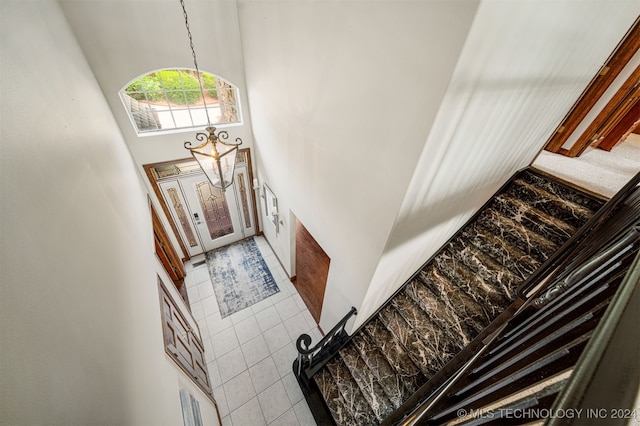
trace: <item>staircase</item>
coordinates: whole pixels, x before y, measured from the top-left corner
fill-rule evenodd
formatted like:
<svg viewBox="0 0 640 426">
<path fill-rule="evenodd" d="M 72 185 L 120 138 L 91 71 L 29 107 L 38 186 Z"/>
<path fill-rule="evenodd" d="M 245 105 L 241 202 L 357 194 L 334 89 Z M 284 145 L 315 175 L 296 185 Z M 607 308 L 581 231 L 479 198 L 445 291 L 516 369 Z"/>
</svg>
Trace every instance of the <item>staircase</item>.
<svg viewBox="0 0 640 426">
<path fill-rule="evenodd" d="M 382 308 L 357 330 L 340 350 L 319 368 L 315 369 L 306 386 L 319 392 L 321 404 L 330 414 L 331 420 L 339 425 L 379 425 L 405 403 L 490 325 L 493 321 L 518 299 L 518 287 L 572 236 L 603 205 L 603 201 L 557 181 L 530 168 L 518 173 L 403 286 Z"/>
</svg>

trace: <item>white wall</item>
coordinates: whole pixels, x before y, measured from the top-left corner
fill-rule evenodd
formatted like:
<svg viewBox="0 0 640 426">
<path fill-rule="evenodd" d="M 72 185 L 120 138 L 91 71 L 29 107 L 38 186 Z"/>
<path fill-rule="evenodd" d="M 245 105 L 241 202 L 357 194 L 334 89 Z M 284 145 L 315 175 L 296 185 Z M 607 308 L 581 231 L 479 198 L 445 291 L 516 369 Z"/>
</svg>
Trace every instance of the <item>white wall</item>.
<svg viewBox="0 0 640 426">
<path fill-rule="evenodd" d="M 193 61 L 181 6 L 178 0 L 130 1 L 98 0 L 60 0 L 65 15 L 117 121 L 137 163 L 144 164 L 188 157 L 189 153 L 182 147 L 185 140 L 193 140 L 194 131 L 180 131 L 160 136 L 137 136 L 118 95 L 119 91 L 132 80 L 151 71 L 164 68 L 194 68 Z M 237 86 L 241 95 L 241 105 L 247 104 L 244 80 L 244 69 L 235 1 L 190 0 L 185 2 L 200 70 L 217 74 Z M 244 113 L 244 125 L 230 126 L 231 137 L 242 137 L 247 147 L 252 145 L 249 116 Z"/>
<path fill-rule="evenodd" d="M 252 148 L 260 182 L 267 182 L 277 195 L 284 225 L 279 235 L 263 220 L 265 235 L 290 273 L 294 273 L 292 218 L 298 217 L 332 259 L 320 326 L 328 329 L 353 305 L 360 309 L 360 322 L 403 281 L 516 169 L 528 164 L 638 13 L 638 2 L 623 0 L 538 1 L 446 0 L 413 1 L 189 0 L 187 5 L 200 67 L 225 77 L 240 87 L 245 123 L 229 130 Z M 137 163 L 141 164 L 186 157 L 182 142 L 193 137 L 193 132 L 142 138 L 136 136 L 116 94 L 130 79 L 156 68 L 192 66 L 181 10 L 177 0 L 138 1 L 126 0 L 61 0 L 63 10 Z"/>
<path fill-rule="evenodd" d="M 439 112 L 425 145 L 379 265 L 358 318 L 359 323 L 421 266 L 515 171 L 531 163 L 570 108 L 613 50 L 640 12 L 640 4 L 636 1 L 525 1 L 483 0 L 480 6 Z"/>
<path fill-rule="evenodd" d="M 157 268 L 147 196 L 127 146 L 57 2 L 49 1 L 5 1 L 0 2 L 1 92 L 0 110 L 2 121 L 0 152 L 0 269 L 2 273 L 0 304 L 0 393 L 0 411 L 3 424 L 62 424 L 66 425 L 129 424 L 177 425 L 182 423 L 178 390 L 185 377 L 164 353 L 156 277 Z M 199 396 L 206 422 L 217 424 L 214 406 Z"/>
<path fill-rule="evenodd" d="M 181 6 L 178 0 L 133 1 L 125 0 L 60 0 L 64 13 L 99 84 L 126 141 L 138 167 L 142 170 L 142 165 L 191 157 L 182 145 L 186 141 L 196 142 L 194 130 L 172 132 L 159 135 L 137 136 L 117 93 L 133 79 L 158 69 L 167 68 L 194 68 L 193 61 Z M 253 144 L 244 75 L 244 68 L 236 5 L 235 1 L 223 0 L 189 0 L 185 2 L 197 57 L 199 69 L 219 75 L 239 88 L 243 124 L 216 126 L 228 130 L 231 141 L 238 137 L 243 140 L 242 148 L 252 148 Z M 152 192 L 151 197 L 168 230 L 169 226 L 155 196 Z"/>
<path fill-rule="evenodd" d="M 292 263 L 291 240 L 295 238 L 289 212 L 296 215 L 332 259 L 320 325 L 327 331 L 353 306 L 360 307 L 392 226 L 394 219 L 465 39 L 477 6 L 475 1 L 314 2 L 300 1 L 242 1 L 238 3 L 246 72 L 246 77 L 257 155 L 259 180 L 269 184 L 277 197 L 285 225 L 277 238 L 268 223 L 264 225 L 266 236 L 290 272 Z"/>
<path fill-rule="evenodd" d="M 547 138 L 637 16 L 637 1 L 494 1 L 470 2 L 363 2 L 239 1 L 239 16 L 260 180 L 268 183 L 279 198 L 280 210 L 297 216 L 331 257 L 331 265 L 320 326 L 329 328 L 353 305 L 359 308 L 357 323 L 361 322 L 400 285 L 515 171 L 531 163 Z M 265 233 L 280 257 L 292 270 L 293 260 L 291 224 L 287 222 L 278 236 L 265 225 Z"/>
</svg>

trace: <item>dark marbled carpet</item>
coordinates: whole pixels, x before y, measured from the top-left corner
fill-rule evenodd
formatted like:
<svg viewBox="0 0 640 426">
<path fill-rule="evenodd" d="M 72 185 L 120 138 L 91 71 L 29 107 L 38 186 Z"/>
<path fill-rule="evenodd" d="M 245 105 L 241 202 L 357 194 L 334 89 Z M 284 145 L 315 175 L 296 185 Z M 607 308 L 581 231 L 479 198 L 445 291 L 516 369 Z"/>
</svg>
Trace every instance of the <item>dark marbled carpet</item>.
<svg viewBox="0 0 640 426">
<path fill-rule="evenodd" d="M 433 257 L 396 296 L 387 302 L 377 315 L 371 318 L 352 337 L 351 341 L 315 375 L 314 379 L 335 422 L 339 425 L 374 425 L 380 423 L 432 377 L 515 300 L 517 287 L 525 280 L 599 209 L 604 202 L 528 169 L 516 177 L 486 205 L 484 209 Z"/>
</svg>

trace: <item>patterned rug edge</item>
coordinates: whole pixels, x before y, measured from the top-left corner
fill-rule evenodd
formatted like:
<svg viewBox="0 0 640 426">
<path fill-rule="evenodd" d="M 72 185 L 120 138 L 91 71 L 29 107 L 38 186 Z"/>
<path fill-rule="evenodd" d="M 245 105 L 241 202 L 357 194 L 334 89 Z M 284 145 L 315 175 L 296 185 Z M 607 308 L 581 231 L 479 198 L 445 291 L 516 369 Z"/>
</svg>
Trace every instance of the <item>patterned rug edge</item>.
<svg viewBox="0 0 640 426">
<path fill-rule="evenodd" d="M 254 239 L 251 237 L 205 253 L 206 263 L 222 319 L 249 307 L 279 292 L 280 290 L 267 265 Z"/>
</svg>

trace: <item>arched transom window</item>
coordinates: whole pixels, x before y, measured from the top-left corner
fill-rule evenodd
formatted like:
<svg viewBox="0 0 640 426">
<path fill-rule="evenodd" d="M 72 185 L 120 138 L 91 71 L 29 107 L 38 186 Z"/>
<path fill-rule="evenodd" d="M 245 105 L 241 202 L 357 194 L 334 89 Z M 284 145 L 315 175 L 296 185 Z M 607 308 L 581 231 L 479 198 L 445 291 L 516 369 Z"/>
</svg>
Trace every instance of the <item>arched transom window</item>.
<svg viewBox="0 0 640 426">
<path fill-rule="evenodd" d="M 130 83 L 120 91 L 120 96 L 138 134 L 161 132 L 169 130 L 207 126 L 207 110 L 212 124 L 217 125 L 241 122 L 237 98 L 237 88 L 222 78 L 206 72 L 198 72 L 190 69 L 163 69 L 142 76 Z M 204 103 L 197 79 L 201 80 L 204 90 Z M 205 101 L 207 108 L 205 112 Z"/>
</svg>

